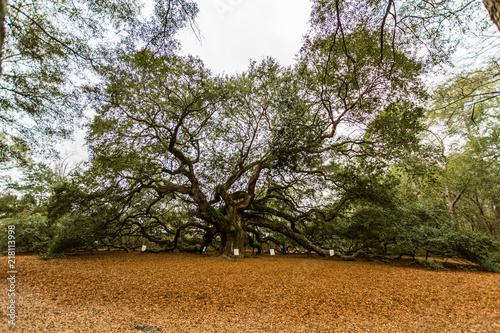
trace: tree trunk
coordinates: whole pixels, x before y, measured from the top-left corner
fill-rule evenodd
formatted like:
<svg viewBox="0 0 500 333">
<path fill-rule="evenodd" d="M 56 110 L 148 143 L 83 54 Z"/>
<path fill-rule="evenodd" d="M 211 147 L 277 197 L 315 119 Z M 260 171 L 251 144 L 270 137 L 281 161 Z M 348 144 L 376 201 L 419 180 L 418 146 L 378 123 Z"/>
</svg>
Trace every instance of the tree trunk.
<svg viewBox="0 0 500 333">
<path fill-rule="evenodd" d="M 0 77 L 2 74 L 2 66 L 3 52 L 5 41 L 5 36 L 6 32 L 5 25 L 5 17 L 7 13 L 7 1 L 5 0 L 0 0 Z"/>
<path fill-rule="evenodd" d="M 252 249 L 252 255 L 256 254 L 255 253 L 255 249 L 257 249 L 257 255 L 260 255 L 262 252 L 262 246 L 256 243 L 256 235 L 254 232 L 252 237 L 248 237 L 249 244 Z"/>
<path fill-rule="evenodd" d="M 491 19 L 496 25 L 499 30 L 500 30 L 500 0 L 483 0 L 484 5 L 488 11 Z"/>
<path fill-rule="evenodd" d="M 221 247 L 218 253 L 223 256 L 234 256 L 234 250 L 237 249 L 239 250 L 239 256 L 244 258 L 245 254 L 246 245 L 248 241 L 248 235 L 245 229 L 243 217 L 235 212 L 232 212 L 230 208 L 227 216 L 228 224 L 227 228 L 223 229 L 221 232 Z"/>
<path fill-rule="evenodd" d="M 446 196 L 449 213 L 454 223 L 457 227 L 460 227 L 457 213 L 455 208 L 456 204 L 462 195 L 464 191 L 463 189 L 454 199 L 452 199 L 452 195 L 450 190 L 448 186 L 447 185 L 445 191 L 445 196 Z"/>
<path fill-rule="evenodd" d="M 210 244 L 211 244 L 213 239 L 215 235 L 215 232 L 213 231 L 207 231 L 203 236 L 202 243 L 201 247 L 200 252 L 202 252 L 207 249 Z"/>
<path fill-rule="evenodd" d="M 500 221 L 500 199 L 496 197 L 494 198 L 493 199 L 493 204 L 495 212 L 496 219 L 499 221 Z"/>
<path fill-rule="evenodd" d="M 494 235 L 498 235 L 500 232 L 500 199 L 496 197 L 493 199 L 494 213 L 494 222 L 493 233 Z"/>
<path fill-rule="evenodd" d="M 482 204 L 479 202 L 479 198 L 476 194 L 475 198 L 473 198 L 469 199 L 473 202 L 477 209 L 477 211 L 475 212 L 477 224 L 476 226 L 478 230 L 485 233 L 489 233 L 490 231 L 488 225 L 486 221 L 487 217 L 485 216 Z"/>
</svg>

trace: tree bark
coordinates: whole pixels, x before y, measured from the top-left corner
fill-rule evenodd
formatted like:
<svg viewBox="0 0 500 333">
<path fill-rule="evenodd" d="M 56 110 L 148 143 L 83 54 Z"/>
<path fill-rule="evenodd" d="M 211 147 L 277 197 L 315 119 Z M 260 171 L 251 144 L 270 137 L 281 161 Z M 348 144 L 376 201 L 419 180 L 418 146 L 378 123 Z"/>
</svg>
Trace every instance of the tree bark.
<svg viewBox="0 0 500 333">
<path fill-rule="evenodd" d="M 461 197 L 465 190 L 462 190 L 452 201 L 452 195 L 450 190 L 448 186 L 447 185 L 445 191 L 446 191 L 445 195 L 447 200 L 447 204 L 449 212 L 450 215 L 453 220 L 454 224 L 458 227 L 460 227 L 457 213 L 455 208 L 456 204 Z"/>
<path fill-rule="evenodd" d="M 496 197 L 494 198 L 493 199 L 493 204 L 495 212 L 496 219 L 499 221 L 500 221 L 500 198 Z"/>
<path fill-rule="evenodd" d="M 341 259 L 345 261 L 356 261 L 359 256 L 363 256 L 367 261 L 372 261 L 372 259 L 362 250 L 358 250 L 352 255 L 340 255 Z"/>
<path fill-rule="evenodd" d="M 495 24 L 500 31 L 500 0 L 483 0 L 484 5 L 488 11 L 491 19 Z"/>
<path fill-rule="evenodd" d="M 221 230 L 221 247 L 218 253 L 223 256 L 233 256 L 235 248 L 239 250 L 239 256 L 244 258 L 245 254 L 246 245 L 248 241 L 248 235 L 245 229 L 244 221 L 242 216 L 236 211 L 232 208 L 229 208 L 226 216 L 227 220 L 227 226 Z"/>
<path fill-rule="evenodd" d="M 242 229 L 238 228 L 239 229 L 231 228 L 230 229 L 221 231 L 221 247 L 218 253 L 223 256 L 229 256 L 229 257 L 234 255 L 234 250 L 237 249 L 239 250 L 239 256 L 244 257 L 245 253 L 246 240 L 247 236 L 246 232 Z"/>
<path fill-rule="evenodd" d="M 5 40 L 6 31 L 5 26 L 5 17 L 7 13 L 7 0 L 0 0 L 0 77 L 2 74 L 2 66 L 3 52 Z"/>
<path fill-rule="evenodd" d="M 248 237 L 249 243 L 252 249 L 252 254 L 254 254 L 254 250 L 257 249 L 257 253 L 255 254 L 260 255 L 262 252 L 262 247 L 261 245 L 256 243 L 253 237 Z M 255 238 L 255 233 L 254 236 Z"/>
</svg>

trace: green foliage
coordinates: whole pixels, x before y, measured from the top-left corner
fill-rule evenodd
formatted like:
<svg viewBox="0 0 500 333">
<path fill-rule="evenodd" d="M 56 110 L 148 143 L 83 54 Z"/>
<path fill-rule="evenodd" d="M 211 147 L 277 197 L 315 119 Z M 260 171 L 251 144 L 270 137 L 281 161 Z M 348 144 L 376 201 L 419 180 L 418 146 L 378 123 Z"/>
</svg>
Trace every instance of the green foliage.
<svg viewBox="0 0 500 333">
<path fill-rule="evenodd" d="M 419 263 L 423 264 L 427 269 L 432 270 L 441 271 L 445 271 L 446 269 L 441 262 L 440 262 L 436 260 L 419 260 Z"/>
<path fill-rule="evenodd" d="M 81 249 L 87 249 L 87 250 L 95 248 L 95 241 L 100 238 L 99 232 L 103 227 L 96 220 L 79 216 L 66 216 L 65 218 L 57 220 L 59 221 L 54 226 L 54 235 L 48 247 L 44 249 L 45 253 L 51 255 L 51 254 L 68 252 Z"/>
<path fill-rule="evenodd" d="M 392 176 L 385 179 L 380 175 L 375 177 L 369 177 L 367 182 L 358 172 L 357 177 L 351 178 L 351 184 L 346 195 L 350 194 L 350 206 L 346 205 L 327 225 L 327 236 L 322 238 L 324 247 L 328 243 L 343 251 L 353 253 L 360 249 L 366 250 L 381 254 L 391 254 L 395 255 L 404 254 L 415 256 L 425 253 L 431 253 L 442 258 L 462 258 L 480 265 L 489 270 L 495 270 L 495 253 L 499 250 L 500 243 L 495 236 L 489 236 L 477 231 L 467 231 L 459 228 L 452 223 L 446 209 L 442 209 L 445 202 L 425 200 L 422 194 L 426 191 L 421 182 L 418 195 L 406 195 L 403 190 L 412 182 L 423 177 L 416 175 L 413 180 L 399 176 L 399 181 Z M 310 229 L 315 235 L 321 234 L 321 228 Z M 428 186 L 435 186 L 434 182 Z"/>
<path fill-rule="evenodd" d="M 8 188 L 29 197 L 33 198 L 34 204 L 40 207 L 44 206 L 50 194 L 50 189 L 59 182 L 58 176 L 50 168 L 50 167 L 43 163 L 37 163 L 29 162 L 22 169 L 22 177 L 16 182 L 9 184 Z"/>
<path fill-rule="evenodd" d="M 418 149 L 420 145 L 420 139 L 417 135 L 422 132 L 424 128 L 422 121 L 425 109 L 419 107 L 415 107 L 411 102 L 397 102 L 390 105 L 373 120 L 369 124 L 365 136 L 366 140 L 373 140 L 382 143 L 385 154 L 389 154 L 394 151 L 399 151 L 404 156 Z M 381 148 L 376 152 L 381 154 Z"/>
<path fill-rule="evenodd" d="M 426 245 L 432 250 L 443 256 L 450 257 L 455 256 L 469 260 L 476 263 L 482 263 L 483 260 L 487 258 L 490 253 L 498 249 L 499 243 L 493 238 L 477 232 L 465 232 L 452 227 L 448 227 L 439 234 L 432 237 L 428 240 Z"/>
<path fill-rule="evenodd" d="M 489 17 L 477 13 L 485 13 L 482 3 L 478 1 L 459 0 L 431 1 L 412 0 L 399 3 L 391 1 L 371 0 L 338 0 L 332 1 L 314 0 L 311 16 L 311 21 L 316 33 L 328 35 L 334 31 L 338 39 L 343 39 L 345 34 L 349 33 L 361 26 L 369 28 L 378 35 L 375 41 L 389 44 L 384 47 L 389 52 L 394 49 L 404 48 L 418 50 L 433 64 L 449 61 L 452 55 L 462 41 L 460 37 L 469 31 L 480 31 L 490 25 Z M 391 55 L 379 57 L 379 60 L 390 59 Z"/>
<path fill-rule="evenodd" d="M 29 149 L 26 142 L 22 138 L 15 136 L 9 136 L 5 134 L 7 133 L 0 132 L 0 165 L 7 165 L 12 164 L 13 161 L 19 161 L 22 166 L 27 163 L 27 156 Z"/>
<path fill-rule="evenodd" d="M 436 89 L 433 97 L 434 109 L 430 116 L 435 121 L 442 124 L 444 121 L 446 132 L 455 139 L 459 137 L 481 136 L 498 127 L 498 116 L 497 107 L 500 102 L 499 87 L 500 65 L 495 61 L 491 61 L 485 68 L 481 68 L 473 71 L 465 71 L 455 75 Z"/>
<path fill-rule="evenodd" d="M 69 251 L 81 248 L 92 248 L 95 242 L 101 235 L 102 226 L 95 217 L 97 213 L 89 211 L 84 212 L 85 195 L 82 190 L 83 179 L 76 180 L 75 175 L 76 171 L 65 178 L 56 177 L 55 173 L 43 163 L 29 164 L 25 169 L 25 176 L 19 183 L 10 185 L 15 192 L 7 192 L 0 196 L 0 223 L 2 231 L 10 225 L 15 225 L 16 237 L 16 249 L 17 253 L 30 252 L 35 252 L 48 254 L 65 251 Z M 4 251 L 7 247 L 6 231 L 1 233 L 0 240 L 0 245 Z M 12 193 L 22 193 L 21 197 Z"/>
<path fill-rule="evenodd" d="M 487 269 L 492 272 L 499 273 L 500 273 L 500 251 L 497 251 L 492 253 L 487 257 L 485 257 L 481 258 L 481 266 Z"/>
<path fill-rule="evenodd" d="M 492 64 L 486 69 L 462 74 L 452 79 L 437 90 L 434 96 L 435 108 L 431 118 L 434 124 L 442 127 L 441 134 L 434 133 L 430 139 L 442 149 L 442 176 L 439 180 L 441 184 L 441 190 L 446 196 L 448 209 L 456 225 L 467 230 L 477 230 L 490 234 L 498 235 L 500 231 L 500 213 L 498 200 L 500 193 L 496 185 L 500 181 L 499 138 L 498 105 L 498 65 Z"/>
<path fill-rule="evenodd" d="M 82 200 L 85 194 L 78 188 L 77 184 L 71 183 L 67 181 L 55 185 L 52 190 L 52 194 L 49 201 L 47 205 L 48 214 L 49 220 L 55 221 L 74 211 L 73 205 L 77 204 L 78 202 Z"/>
<path fill-rule="evenodd" d="M 294 172 L 301 168 L 310 168 L 320 162 L 321 158 L 317 151 L 322 147 L 321 134 L 321 126 L 320 122 L 314 119 L 310 108 L 304 100 L 300 98 L 300 90 L 303 89 L 303 83 L 292 77 L 300 73 L 281 69 L 281 79 L 275 79 L 273 88 L 277 96 L 275 100 L 276 116 L 277 117 L 275 126 L 271 130 L 271 138 L 269 141 L 269 151 L 272 157 L 272 166 L 279 169 L 285 169 Z"/>
<path fill-rule="evenodd" d="M 0 197 L 0 218 L 9 218 L 21 213 L 25 211 L 31 211 L 35 203 L 34 198 L 28 195 L 24 196 L 20 199 L 15 195 L 11 193 L 7 192 Z"/>
<path fill-rule="evenodd" d="M 10 224 L 15 226 L 16 253 L 37 252 L 43 252 L 49 245 L 52 242 L 51 233 L 47 217 L 40 213 L 33 213 L 27 214 L 25 211 L 24 214 L 20 214 L 10 218 L 1 219 L 0 224 L 0 246 L 2 255 L 5 255 L 7 250 L 7 228 Z"/>
<path fill-rule="evenodd" d="M 172 36 L 180 29 L 192 23 L 198 9 L 193 2 L 181 0 L 169 1 L 157 1 L 156 10 L 152 17 L 140 21 L 141 2 L 136 0 L 114 0 L 110 1 L 92 0 L 58 1 L 38 0 L 6 1 L 6 16 L 0 15 L 0 25 L 6 28 L 5 41 L 2 36 L 0 47 L 0 164 L 7 159 L 15 163 L 19 158 L 16 144 L 21 142 L 33 152 L 54 152 L 53 145 L 56 140 L 68 138 L 74 130 L 75 120 L 80 119 L 87 106 L 82 98 L 82 87 L 92 75 L 97 65 L 107 61 L 114 62 L 123 49 L 134 50 L 150 47 L 156 52 L 170 53 L 178 46 Z M 113 33 L 124 38 L 118 42 Z"/>
</svg>

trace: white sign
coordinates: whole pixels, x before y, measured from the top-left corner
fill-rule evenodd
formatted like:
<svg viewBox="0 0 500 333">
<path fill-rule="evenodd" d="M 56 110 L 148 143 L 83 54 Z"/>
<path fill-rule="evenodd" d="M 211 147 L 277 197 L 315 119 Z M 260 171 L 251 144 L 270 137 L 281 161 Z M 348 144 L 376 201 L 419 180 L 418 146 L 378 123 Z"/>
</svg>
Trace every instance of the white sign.
<svg viewBox="0 0 500 333">
<path fill-rule="evenodd" d="M 330 256 L 334 256 L 334 251 L 332 248 L 330 251 L 329 249 Z"/>
<path fill-rule="evenodd" d="M 275 254 L 275 250 L 274 249 L 270 249 L 270 255 L 274 256 Z"/>
<path fill-rule="evenodd" d="M 235 256 L 239 256 L 239 249 L 234 249 L 234 254 Z"/>
<path fill-rule="evenodd" d="M 202 252 L 205 252 L 206 248 L 206 246 L 204 246 L 202 250 Z"/>
<path fill-rule="evenodd" d="M 142 245 L 142 248 L 141 249 L 143 252 L 146 251 L 146 245 Z"/>
</svg>

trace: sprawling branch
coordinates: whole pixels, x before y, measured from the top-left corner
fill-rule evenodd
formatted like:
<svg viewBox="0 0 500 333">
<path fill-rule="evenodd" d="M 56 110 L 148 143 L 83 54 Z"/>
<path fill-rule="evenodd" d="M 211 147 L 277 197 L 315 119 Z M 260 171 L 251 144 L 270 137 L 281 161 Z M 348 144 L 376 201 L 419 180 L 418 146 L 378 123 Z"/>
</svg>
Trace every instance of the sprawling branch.
<svg viewBox="0 0 500 333">
<path fill-rule="evenodd" d="M 253 234 L 258 242 L 263 243 L 271 242 L 277 245 L 278 246 L 283 247 L 283 242 L 280 241 L 274 237 L 273 237 L 270 235 L 268 235 L 264 237 L 255 229 L 251 227 L 248 226 L 245 230 Z M 255 243 L 252 244 L 256 247 L 257 247 Z"/>
<path fill-rule="evenodd" d="M 267 228 L 271 230 L 282 234 L 292 239 L 306 249 L 313 251 L 321 255 L 325 255 L 329 252 L 316 245 L 308 239 L 303 235 L 294 231 L 289 229 L 282 223 L 274 221 L 252 214 L 247 214 L 246 218 L 249 224 L 253 225 Z"/>
<path fill-rule="evenodd" d="M 75 56 L 84 60 L 91 60 L 66 43 L 49 32 L 38 22 L 20 8 L 13 5 L 9 5 L 8 7 L 18 12 L 28 19 L 31 23 L 39 28 L 45 36 L 54 41 L 61 46 L 66 49 Z M 4 0 L 2 0 L 3 3 Z"/>
</svg>

